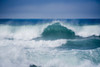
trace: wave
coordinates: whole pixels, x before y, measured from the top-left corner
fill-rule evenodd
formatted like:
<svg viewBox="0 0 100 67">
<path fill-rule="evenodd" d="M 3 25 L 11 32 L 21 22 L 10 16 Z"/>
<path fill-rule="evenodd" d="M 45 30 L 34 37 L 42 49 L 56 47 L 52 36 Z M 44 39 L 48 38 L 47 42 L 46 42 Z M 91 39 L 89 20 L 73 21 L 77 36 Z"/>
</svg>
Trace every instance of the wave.
<svg viewBox="0 0 100 67">
<path fill-rule="evenodd" d="M 100 47 L 100 39 L 92 39 L 86 38 L 88 39 L 78 39 L 72 40 L 68 40 L 67 43 L 61 46 L 58 47 L 63 49 L 65 49 L 63 48 L 68 49 L 77 49 L 84 50 L 95 49 Z"/>
<path fill-rule="evenodd" d="M 50 25 L 46 28 L 44 30 L 42 34 L 42 37 L 48 39 L 49 38 L 50 39 L 54 38 L 52 39 L 60 39 L 58 38 L 62 39 L 64 38 L 65 39 L 71 39 L 75 38 L 75 33 L 71 30 L 66 28 L 66 27 L 60 25 L 62 24 L 58 23 L 55 23 L 51 25 Z"/>
<path fill-rule="evenodd" d="M 54 21 L 50 23 L 30 25 L 19 25 L 15 26 L 11 25 L 0 25 L 0 67 L 8 67 L 6 66 L 15 67 L 28 67 L 34 64 L 34 65 L 44 67 L 100 67 L 100 36 L 99 38 L 100 32 L 100 25 L 93 25 L 77 26 L 65 23 L 65 22 L 58 21 Z M 39 40 L 35 40 L 35 38 L 42 38 Z M 47 40 L 46 38 L 51 38 Z M 46 40 L 43 40 L 44 39 Z M 53 40 L 54 39 L 56 40 Z"/>
<path fill-rule="evenodd" d="M 58 38 L 65 39 L 72 39 L 77 37 L 78 36 L 83 37 L 98 36 L 100 37 L 100 32 L 99 28 L 100 30 L 100 25 L 96 25 L 84 26 L 75 26 L 74 24 L 74 26 L 70 24 L 64 23 L 66 22 L 56 21 L 52 21 L 51 23 L 47 23 L 43 24 L 45 23 L 42 24 L 28 25 L 15 26 L 7 25 L 0 25 L 0 39 L 5 38 L 3 39 L 7 38 L 5 39 L 9 38 L 7 39 L 11 38 L 9 39 L 15 39 L 28 40 L 32 40 L 30 39 L 41 37 L 45 38 L 60 39 Z"/>
<path fill-rule="evenodd" d="M 64 24 L 61 22 L 57 22 L 59 21 L 56 22 L 52 24 L 47 26 L 44 30 L 42 34 L 42 37 L 46 39 L 61 39 L 59 38 L 64 39 L 70 39 L 81 38 L 92 37 L 96 38 L 94 37 L 100 38 L 100 31 L 99 30 L 100 26 L 82 26 L 84 27 L 77 26 L 73 26 L 68 24 Z"/>
</svg>

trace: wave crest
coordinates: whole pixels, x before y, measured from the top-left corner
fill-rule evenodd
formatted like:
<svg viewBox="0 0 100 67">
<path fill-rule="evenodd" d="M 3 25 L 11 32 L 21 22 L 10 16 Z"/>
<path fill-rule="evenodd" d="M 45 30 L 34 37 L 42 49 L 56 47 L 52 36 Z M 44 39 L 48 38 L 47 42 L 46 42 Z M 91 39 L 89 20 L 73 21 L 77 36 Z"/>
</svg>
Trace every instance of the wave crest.
<svg viewBox="0 0 100 67">
<path fill-rule="evenodd" d="M 51 39 L 50 38 L 56 39 L 63 38 L 67 39 L 71 39 L 75 38 L 75 33 L 71 30 L 63 26 L 59 23 L 55 23 L 51 25 L 50 25 L 46 28 L 44 30 L 42 34 L 43 37 L 49 39 L 47 38 Z"/>
</svg>

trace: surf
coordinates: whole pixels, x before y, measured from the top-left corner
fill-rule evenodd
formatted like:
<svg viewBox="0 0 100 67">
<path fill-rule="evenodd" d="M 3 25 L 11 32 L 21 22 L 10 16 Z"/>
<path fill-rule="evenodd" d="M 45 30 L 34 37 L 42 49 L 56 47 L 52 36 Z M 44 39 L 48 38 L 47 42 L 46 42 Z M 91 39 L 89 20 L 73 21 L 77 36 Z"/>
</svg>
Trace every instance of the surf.
<svg viewBox="0 0 100 67">
<path fill-rule="evenodd" d="M 17 20 L 9 20 L 1 21 L 6 23 L 0 23 L 0 67 L 8 67 L 6 66 L 15 67 L 30 67 L 36 65 L 34 66 L 49 67 L 88 67 L 99 67 L 100 65 L 100 28 L 100 24 L 92 24 L 88 23 L 86 24 L 76 23 L 76 25 L 72 19 L 71 22 L 63 20 L 52 20 L 54 21 L 48 20 L 19 20 L 15 19 Z M 37 22 L 38 21 L 40 22 Z"/>
</svg>

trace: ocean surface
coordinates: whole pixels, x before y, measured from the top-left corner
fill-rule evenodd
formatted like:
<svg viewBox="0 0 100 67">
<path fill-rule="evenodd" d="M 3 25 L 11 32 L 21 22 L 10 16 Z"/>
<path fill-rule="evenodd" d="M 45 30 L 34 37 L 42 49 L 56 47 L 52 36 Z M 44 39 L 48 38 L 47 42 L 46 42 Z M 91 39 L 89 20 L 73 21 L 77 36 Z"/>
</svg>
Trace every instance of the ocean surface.
<svg viewBox="0 0 100 67">
<path fill-rule="evenodd" d="M 51 19 L 0 19 L 0 67 L 100 67 L 100 19 L 55 19 L 57 20 Z"/>
</svg>

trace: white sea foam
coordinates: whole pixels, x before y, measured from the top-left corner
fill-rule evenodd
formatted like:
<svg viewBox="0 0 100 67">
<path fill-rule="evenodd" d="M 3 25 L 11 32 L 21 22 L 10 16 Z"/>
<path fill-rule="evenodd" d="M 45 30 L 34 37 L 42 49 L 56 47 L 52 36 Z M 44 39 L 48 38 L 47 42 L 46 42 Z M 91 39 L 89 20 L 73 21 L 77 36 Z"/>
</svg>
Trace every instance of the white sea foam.
<svg viewBox="0 0 100 67">
<path fill-rule="evenodd" d="M 48 25 L 47 24 L 41 25 L 36 24 L 38 25 L 33 25 L 19 26 L 14 26 L 4 25 L 0 25 L 0 39 L 5 38 L 12 38 L 17 39 L 28 40 L 33 38 L 40 37 L 42 32 L 43 32 L 44 28 Z"/>
<path fill-rule="evenodd" d="M 67 41 L 66 39 L 50 40 L 38 40 L 40 41 L 33 40 L 29 40 L 33 38 L 41 37 L 41 34 L 48 25 L 52 25 L 54 23 L 59 22 L 57 21 L 55 21 L 51 23 L 44 24 L 38 25 L 40 24 L 34 25 L 18 26 L 0 25 L 0 67 L 29 67 L 29 65 L 34 64 L 38 66 L 47 67 L 100 67 L 100 62 L 97 63 L 99 64 L 96 64 L 92 61 L 93 59 L 97 61 L 99 61 L 99 57 L 100 55 L 97 53 L 100 51 L 99 47 L 98 49 L 90 50 L 63 50 L 57 49 L 55 48 L 61 46 L 66 43 L 67 43 Z M 100 35 L 100 27 L 99 25 L 83 26 L 74 26 L 66 24 L 63 23 L 59 21 L 60 23 L 64 26 L 74 31 L 76 35 L 83 36 L 83 37 L 87 37 L 93 35 Z M 4 38 L 14 38 L 14 40 L 9 40 Z M 83 58 L 84 57 L 86 58 Z"/>
<path fill-rule="evenodd" d="M 99 67 L 100 65 L 97 65 L 93 64 L 92 60 L 85 59 L 81 59 L 84 57 L 84 53 L 85 53 L 87 57 L 88 54 L 90 54 L 93 56 L 91 57 L 91 56 L 87 58 L 92 58 L 95 57 L 96 54 L 96 58 L 100 58 L 99 57 L 99 56 L 97 57 L 96 50 L 100 50 L 100 49 L 81 51 L 82 50 L 64 50 L 52 49 L 55 47 L 61 46 L 61 45 L 66 43 L 66 40 L 60 39 L 61 40 L 47 41 L 42 40 L 38 41 L 32 40 L 33 41 L 19 40 L 0 40 L 0 67 L 29 67 L 29 65 L 34 64 L 38 66 L 47 67 Z"/>
</svg>

